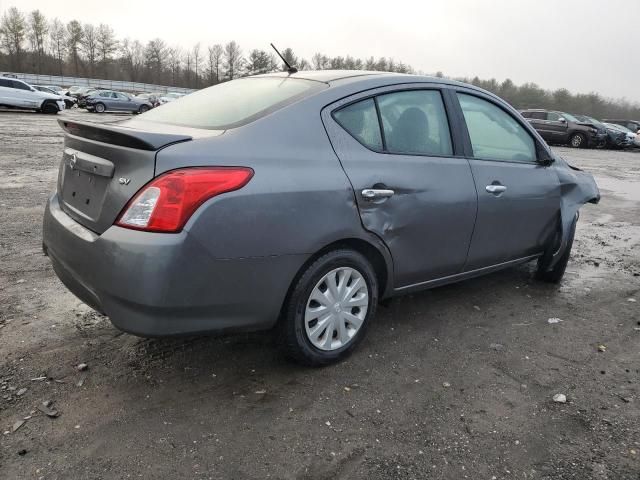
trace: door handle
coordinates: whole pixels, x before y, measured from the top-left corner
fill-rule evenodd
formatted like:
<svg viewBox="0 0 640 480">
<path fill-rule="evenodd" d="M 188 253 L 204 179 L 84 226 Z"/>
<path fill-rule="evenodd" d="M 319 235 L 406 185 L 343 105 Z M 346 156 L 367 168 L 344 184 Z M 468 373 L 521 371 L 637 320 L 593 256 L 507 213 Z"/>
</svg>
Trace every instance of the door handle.
<svg viewBox="0 0 640 480">
<path fill-rule="evenodd" d="M 388 189 L 363 189 L 361 192 L 362 197 L 367 200 L 372 200 L 385 198 L 389 198 L 395 194 L 394 190 Z"/>
<path fill-rule="evenodd" d="M 487 185 L 486 187 L 486 191 L 495 195 L 499 195 L 507 190 L 507 187 L 503 185 L 497 185 L 491 184 L 493 185 Z"/>
</svg>

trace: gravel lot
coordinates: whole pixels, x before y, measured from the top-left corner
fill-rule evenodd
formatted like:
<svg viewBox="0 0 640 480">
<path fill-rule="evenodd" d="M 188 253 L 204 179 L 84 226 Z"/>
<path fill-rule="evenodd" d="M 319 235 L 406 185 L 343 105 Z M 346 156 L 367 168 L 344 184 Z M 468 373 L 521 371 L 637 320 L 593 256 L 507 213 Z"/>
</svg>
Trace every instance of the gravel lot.
<svg viewBox="0 0 640 480">
<path fill-rule="evenodd" d="M 323 369 L 305 369 L 282 360 L 269 333 L 214 338 L 142 339 L 118 332 L 106 319 L 84 306 L 60 284 L 41 250 L 41 220 L 46 198 L 54 189 L 63 138 L 54 116 L 3 111 L 0 120 L 0 478 L 89 479 L 124 478 L 262 479 L 266 478 L 335 479 L 640 479 L 640 152 L 558 149 L 575 164 L 594 173 L 602 189 L 602 202 L 582 209 L 573 256 L 561 287 L 533 282 L 531 264 L 459 284 L 396 299 L 383 308 L 358 351 L 346 363 Z M 59 115 L 110 121 L 120 117 L 71 111 Z M 59 416 L 51 419 L 38 408 L 47 400 Z M 567 396 L 565 405 L 551 401 L 557 392 Z M 75 368 L 80 362 L 89 365 L 84 372 Z"/>
</svg>

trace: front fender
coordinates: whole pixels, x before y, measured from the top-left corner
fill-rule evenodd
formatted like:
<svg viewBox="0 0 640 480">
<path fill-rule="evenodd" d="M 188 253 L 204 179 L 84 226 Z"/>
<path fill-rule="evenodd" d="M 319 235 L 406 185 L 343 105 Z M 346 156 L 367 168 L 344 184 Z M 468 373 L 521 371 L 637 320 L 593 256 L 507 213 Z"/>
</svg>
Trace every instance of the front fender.
<svg viewBox="0 0 640 480">
<path fill-rule="evenodd" d="M 561 192 L 560 211 L 560 232 L 561 236 L 558 249 L 553 254 L 547 267 L 548 271 L 552 269 L 563 255 L 568 247 L 568 241 L 573 223 L 577 218 L 580 207 L 586 203 L 592 203 L 597 204 L 600 199 L 600 193 L 597 185 L 592 175 L 569 165 L 563 161 L 556 169 L 560 185 Z"/>
</svg>

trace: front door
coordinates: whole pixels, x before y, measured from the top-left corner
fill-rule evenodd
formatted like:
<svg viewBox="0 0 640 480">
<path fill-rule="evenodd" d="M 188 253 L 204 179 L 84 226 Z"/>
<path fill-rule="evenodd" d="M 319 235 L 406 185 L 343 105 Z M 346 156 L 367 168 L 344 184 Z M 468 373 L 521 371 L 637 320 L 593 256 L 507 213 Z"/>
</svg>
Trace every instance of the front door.
<svg viewBox="0 0 640 480">
<path fill-rule="evenodd" d="M 468 132 L 471 154 L 469 159 L 477 187 L 478 203 L 478 213 L 465 271 L 470 271 L 541 253 L 556 229 L 560 205 L 560 188 L 557 176 L 553 168 L 542 164 L 538 160 L 536 141 L 520 121 L 488 98 L 482 98 L 476 94 L 458 92 L 458 97 Z"/>
<path fill-rule="evenodd" d="M 451 134 L 443 96 L 440 90 L 415 86 L 401 91 L 396 88 L 388 87 L 340 101 L 323 110 L 323 119 L 333 146 L 353 187 L 363 226 L 381 238 L 390 250 L 394 265 L 394 284 L 396 288 L 406 287 L 461 272 L 465 263 L 476 215 L 477 197 L 469 163 Z"/>
</svg>

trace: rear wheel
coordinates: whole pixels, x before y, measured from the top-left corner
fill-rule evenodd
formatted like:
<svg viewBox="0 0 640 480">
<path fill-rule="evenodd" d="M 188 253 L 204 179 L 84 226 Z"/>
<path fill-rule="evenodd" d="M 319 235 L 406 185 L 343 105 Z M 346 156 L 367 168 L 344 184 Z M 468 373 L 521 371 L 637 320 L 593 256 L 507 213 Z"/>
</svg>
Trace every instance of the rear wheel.
<svg viewBox="0 0 640 480">
<path fill-rule="evenodd" d="M 580 133 L 574 133 L 570 138 L 570 145 L 574 148 L 585 148 L 587 145 L 587 141 L 586 136 Z"/>
<path fill-rule="evenodd" d="M 102 103 L 97 103 L 94 108 L 95 112 L 100 113 L 104 113 L 106 109 L 105 105 Z"/>
<path fill-rule="evenodd" d="M 552 255 L 545 255 L 539 259 L 535 276 L 536 279 L 548 283 L 560 283 L 566 270 L 570 256 L 575 235 L 577 220 L 577 216 L 572 225 L 565 250 L 561 257 L 553 268 L 550 270 L 546 269 L 551 256 Z M 554 243 L 555 246 L 559 240 L 558 238 Z"/>
<path fill-rule="evenodd" d="M 280 321 L 280 335 L 286 355 L 298 362 L 312 366 L 323 366 L 339 361 L 349 355 L 364 336 L 369 323 L 375 314 L 378 297 L 378 284 L 373 268 L 364 256 L 352 250 L 342 249 L 327 253 L 309 265 L 296 282 L 289 296 Z"/>
</svg>

